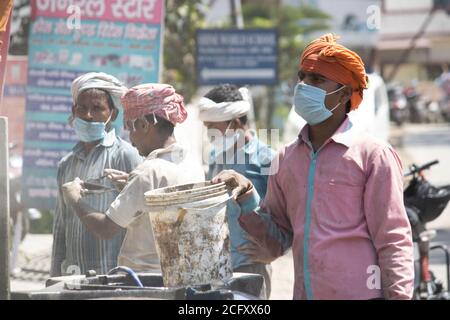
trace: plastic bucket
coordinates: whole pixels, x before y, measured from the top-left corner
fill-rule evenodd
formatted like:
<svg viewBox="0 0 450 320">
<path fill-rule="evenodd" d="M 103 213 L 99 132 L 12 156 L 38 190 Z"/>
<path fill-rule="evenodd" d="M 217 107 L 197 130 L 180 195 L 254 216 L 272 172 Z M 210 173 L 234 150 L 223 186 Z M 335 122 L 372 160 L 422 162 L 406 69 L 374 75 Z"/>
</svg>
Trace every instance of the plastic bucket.
<svg viewBox="0 0 450 320">
<path fill-rule="evenodd" d="M 232 278 L 232 271 L 230 247 L 229 232 L 226 215 L 226 202 L 230 198 L 224 184 L 213 185 L 209 182 L 183 185 L 152 190 L 145 193 L 146 202 L 149 209 L 151 223 L 161 266 L 164 285 L 168 287 L 198 285 L 220 281 L 225 282 Z"/>
</svg>

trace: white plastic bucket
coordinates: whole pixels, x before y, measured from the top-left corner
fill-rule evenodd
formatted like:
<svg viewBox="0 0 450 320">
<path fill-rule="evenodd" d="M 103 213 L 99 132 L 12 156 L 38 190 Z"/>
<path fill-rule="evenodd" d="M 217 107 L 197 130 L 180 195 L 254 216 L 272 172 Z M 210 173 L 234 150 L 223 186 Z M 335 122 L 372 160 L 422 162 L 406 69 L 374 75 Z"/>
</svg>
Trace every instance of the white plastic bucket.
<svg viewBox="0 0 450 320">
<path fill-rule="evenodd" d="M 168 287 L 197 285 L 221 281 L 226 281 L 232 277 L 232 271 L 230 247 L 229 232 L 226 216 L 226 202 L 230 198 L 224 184 L 213 185 L 209 182 L 200 183 L 170 187 L 148 191 L 144 194 L 149 209 L 153 232 L 160 261 L 164 285 Z"/>
</svg>

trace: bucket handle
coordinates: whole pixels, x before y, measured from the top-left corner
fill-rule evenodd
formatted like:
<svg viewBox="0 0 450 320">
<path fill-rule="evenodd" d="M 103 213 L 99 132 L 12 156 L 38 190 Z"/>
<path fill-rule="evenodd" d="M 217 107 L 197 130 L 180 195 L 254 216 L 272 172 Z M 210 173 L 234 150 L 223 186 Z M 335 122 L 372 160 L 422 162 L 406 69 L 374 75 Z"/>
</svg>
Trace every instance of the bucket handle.
<svg viewBox="0 0 450 320">
<path fill-rule="evenodd" d="M 180 207 L 180 209 L 184 209 L 185 210 L 189 209 L 190 210 L 194 210 L 201 211 L 210 209 L 220 205 L 224 203 L 233 198 L 232 196 L 228 196 L 227 198 L 222 201 L 219 202 L 208 207 L 203 208 L 189 207 Z"/>
</svg>

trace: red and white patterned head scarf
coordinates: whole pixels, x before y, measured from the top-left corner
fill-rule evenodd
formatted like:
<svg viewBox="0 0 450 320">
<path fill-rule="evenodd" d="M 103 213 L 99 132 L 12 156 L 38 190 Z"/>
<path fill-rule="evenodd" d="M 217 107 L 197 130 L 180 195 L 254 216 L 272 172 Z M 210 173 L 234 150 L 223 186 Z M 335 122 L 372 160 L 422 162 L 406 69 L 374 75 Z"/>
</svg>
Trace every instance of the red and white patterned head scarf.
<svg viewBox="0 0 450 320">
<path fill-rule="evenodd" d="M 167 120 L 175 125 L 184 122 L 187 117 L 187 112 L 184 106 L 184 99 L 181 95 L 177 94 L 172 86 L 167 84 L 150 83 L 146 84 L 142 84 L 131 88 L 122 96 L 121 101 L 124 108 L 124 119 L 125 121 L 137 119 L 149 114 L 153 114 Z"/>
</svg>

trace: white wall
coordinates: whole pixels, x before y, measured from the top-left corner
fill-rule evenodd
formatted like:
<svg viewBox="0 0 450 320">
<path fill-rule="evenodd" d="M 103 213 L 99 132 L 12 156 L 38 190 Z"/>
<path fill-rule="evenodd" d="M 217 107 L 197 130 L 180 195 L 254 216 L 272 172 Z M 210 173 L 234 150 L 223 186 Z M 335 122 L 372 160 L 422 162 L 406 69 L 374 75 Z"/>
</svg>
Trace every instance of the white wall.
<svg viewBox="0 0 450 320">
<path fill-rule="evenodd" d="M 386 11 L 397 10 L 409 10 L 414 9 L 414 10 L 427 8 L 430 9 L 433 3 L 433 0 L 385 0 L 385 7 Z"/>
<path fill-rule="evenodd" d="M 377 40 L 378 30 L 373 28 L 368 27 L 367 22 L 371 15 L 371 11 L 367 9 L 374 5 L 381 8 L 381 0 L 337 0 L 333 1 L 327 0 L 284 0 L 283 4 L 292 6 L 309 5 L 315 6 L 330 15 L 332 18 L 330 22 L 331 27 L 330 31 L 341 36 L 340 43 L 352 47 L 358 46 L 367 47 L 374 46 Z M 353 30 L 344 29 L 344 22 L 349 15 L 354 16 Z M 308 38 L 314 38 L 324 33 L 322 31 L 311 34 Z"/>
</svg>

